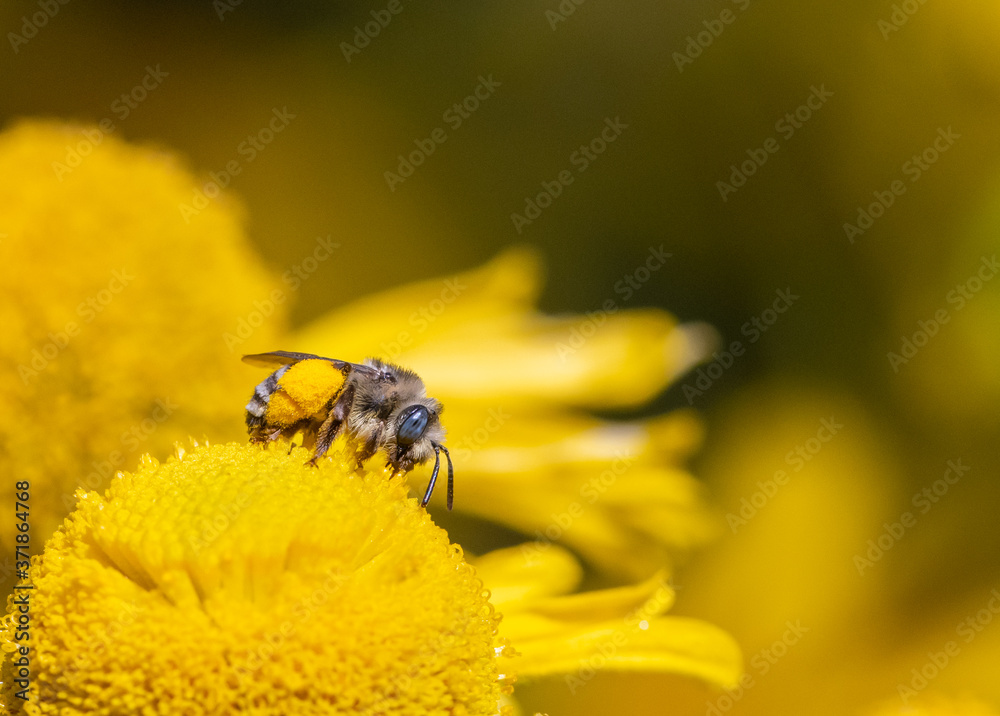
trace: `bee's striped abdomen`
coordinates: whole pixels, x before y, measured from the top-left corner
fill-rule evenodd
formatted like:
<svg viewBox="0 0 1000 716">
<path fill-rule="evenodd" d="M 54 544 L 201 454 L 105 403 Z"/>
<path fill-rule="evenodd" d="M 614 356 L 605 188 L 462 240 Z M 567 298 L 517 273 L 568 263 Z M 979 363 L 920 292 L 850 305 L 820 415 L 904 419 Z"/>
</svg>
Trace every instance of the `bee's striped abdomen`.
<svg viewBox="0 0 1000 716">
<path fill-rule="evenodd" d="M 255 388 L 254 394 L 246 406 L 246 424 L 251 428 L 263 426 L 271 395 L 277 390 L 280 377 L 291 367 L 287 365 L 280 368 L 271 374 Z"/>
</svg>

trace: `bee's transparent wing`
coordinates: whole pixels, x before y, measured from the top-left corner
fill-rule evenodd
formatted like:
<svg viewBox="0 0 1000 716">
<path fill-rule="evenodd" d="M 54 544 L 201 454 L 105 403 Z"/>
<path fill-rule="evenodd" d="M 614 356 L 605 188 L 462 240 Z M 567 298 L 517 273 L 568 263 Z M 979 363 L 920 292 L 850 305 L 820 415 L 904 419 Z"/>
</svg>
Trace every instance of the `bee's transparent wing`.
<svg viewBox="0 0 1000 716">
<path fill-rule="evenodd" d="M 308 359 L 314 359 L 329 360 L 335 363 L 342 363 L 342 362 L 311 354 L 285 351 L 275 351 L 265 353 L 245 355 L 242 357 L 243 362 L 259 367 L 279 367 L 285 365 L 290 365 Z"/>
<path fill-rule="evenodd" d="M 304 360 L 315 359 L 328 361 L 341 370 L 348 366 L 355 372 L 374 376 L 378 373 L 369 366 L 357 364 L 307 353 L 284 351 L 273 351 L 265 353 L 245 355 L 242 358 L 243 362 L 259 367 L 272 368 L 294 364 Z"/>
</svg>

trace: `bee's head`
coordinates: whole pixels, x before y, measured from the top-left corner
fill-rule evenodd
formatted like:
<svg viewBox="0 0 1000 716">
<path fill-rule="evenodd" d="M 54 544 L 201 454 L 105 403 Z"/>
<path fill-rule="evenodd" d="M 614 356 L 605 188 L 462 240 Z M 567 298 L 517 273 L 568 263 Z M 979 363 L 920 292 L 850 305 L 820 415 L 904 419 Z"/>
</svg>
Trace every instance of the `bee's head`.
<svg viewBox="0 0 1000 716">
<path fill-rule="evenodd" d="M 445 435 L 438 419 L 441 405 L 431 400 L 435 410 L 422 403 L 416 403 L 401 409 L 395 421 L 395 451 L 390 453 L 390 462 L 395 468 L 405 464 L 404 470 L 409 469 L 415 464 L 425 462 L 432 454 L 435 458 L 435 463 L 428 488 L 420 505 L 426 506 L 433 490 L 440 467 L 440 452 L 444 451 L 448 464 L 448 490 L 447 507 L 451 510 L 453 499 L 453 468 L 448 450 L 440 443 Z"/>
</svg>

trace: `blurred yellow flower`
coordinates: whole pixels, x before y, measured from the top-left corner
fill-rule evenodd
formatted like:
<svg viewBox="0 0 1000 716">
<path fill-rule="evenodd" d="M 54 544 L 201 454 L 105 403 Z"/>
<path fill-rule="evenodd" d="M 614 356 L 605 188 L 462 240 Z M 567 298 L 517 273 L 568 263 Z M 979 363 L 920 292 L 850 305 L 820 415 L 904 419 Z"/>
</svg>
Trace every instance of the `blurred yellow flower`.
<svg viewBox="0 0 1000 716">
<path fill-rule="evenodd" d="M 996 666 L 1000 661 L 1000 636 L 990 622 L 999 617 L 992 574 L 958 605 L 915 593 L 917 581 L 943 557 L 933 522 L 947 518 L 949 494 L 927 502 L 920 486 L 898 491 L 905 483 L 890 448 L 891 438 L 860 404 L 836 392 L 790 382 L 750 388 L 723 410 L 713 433 L 718 445 L 702 468 L 731 530 L 679 575 L 684 586 L 677 611 L 716 623 L 736 638 L 745 653 L 746 671 L 736 688 L 702 698 L 700 713 L 749 716 L 773 714 L 962 716 L 997 713 L 977 700 L 997 698 Z M 951 466 L 943 463 L 927 466 L 927 485 L 938 482 Z M 970 489 L 975 471 L 952 480 L 951 490 Z M 646 692 L 634 696 L 637 703 L 650 695 Z M 977 699 L 955 698 L 972 693 Z"/>
<path fill-rule="evenodd" d="M 75 489 L 101 487 L 119 469 L 133 464 L 143 452 L 166 455 L 174 441 L 190 435 L 237 438 L 242 427 L 237 410 L 247 391 L 244 377 L 234 368 L 238 355 L 225 346 L 224 334 L 234 331 L 277 286 L 250 248 L 242 229 L 242 211 L 226 198 L 211 203 L 187 222 L 177 209 L 197 188 L 194 178 L 163 150 L 131 146 L 94 128 L 25 121 L 0 134 L 0 205 L 3 209 L 0 272 L 0 408 L 5 416 L 0 427 L 2 473 L 30 482 L 32 489 L 32 540 L 40 546 L 73 506 Z M 13 521 L 0 519 L 1 584 L 11 582 Z M 282 326 L 283 306 L 274 306 L 272 316 L 258 326 L 254 337 L 269 345 Z M 6 478 L 0 486 L 1 504 L 13 506 L 13 481 Z"/>
<path fill-rule="evenodd" d="M 962 439 L 971 430 L 997 425 L 996 403 L 1000 397 L 1000 373 L 996 369 L 1000 354 L 1000 333 L 995 328 L 1000 309 L 999 273 L 1000 181 L 993 179 L 983 193 L 984 199 L 970 207 L 961 226 L 950 237 L 947 256 L 925 267 L 907 270 L 899 279 L 905 282 L 892 294 L 891 321 L 884 347 L 888 381 L 897 398 L 907 411 L 924 422 L 930 432 L 946 431 Z"/>
<path fill-rule="evenodd" d="M 927 701 L 907 706 L 901 707 L 898 702 L 889 702 L 871 711 L 870 716 L 998 716 L 999 712 L 974 699 L 966 698 L 952 700 L 937 696 L 932 696 Z"/>
</svg>

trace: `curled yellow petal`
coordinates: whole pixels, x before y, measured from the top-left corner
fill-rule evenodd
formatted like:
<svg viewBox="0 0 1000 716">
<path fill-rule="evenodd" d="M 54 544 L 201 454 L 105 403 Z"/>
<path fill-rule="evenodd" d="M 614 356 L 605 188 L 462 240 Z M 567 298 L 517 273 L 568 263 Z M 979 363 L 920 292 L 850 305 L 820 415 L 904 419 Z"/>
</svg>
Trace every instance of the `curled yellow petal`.
<svg viewBox="0 0 1000 716">
<path fill-rule="evenodd" d="M 554 545 L 532 557 L 522 546 L 493 551 L 475 561 L 492 593 L 505 595 L 501 633 L 516 649 L 512 664 L 520 679 L 562 674 L 573 690 L 574 684 L 601 669 L 676 673 L 700 678 L 719 686 L 732 687 L 742 672 L 742 656 L 735 641 L 720 629 L 702 621 L 662 615 L 672 606 L 675 594 L 661 572 L 640 583 L 573 594 L 557 593 L 560 576 L 551 579 L 550 574 L 569 575 L 572 556 Z M 572 582 L 564 579 L 568 591 Z"/>
<path fill-rule="evenodd" d="M 504 605 L 509 602 L 517 604 L 549 596 L 564 594 L 576 588 L 581 580 L 583 571 L 579 564 L 568 551 L 554 545 L 550 549 L 538 552 L 513 548 L 495 550 L 476 559 L 475 564 L 478 573 L 491 590 L 491 602 L 502 610 Z"/>
<path fill-rule="evenodd" d="M 738 645 L 725 631 L 699 620 L 679 617 L 662 617 L 645 620 L 633 625 L 622 622 L 608 623 L 595 627 L 578 626 L 550 636 L 519 643 L 517 648 L 520 655 L 513 658 L 513 667 L 521 677 L 526 678 L 561 674 L 568 684 L 604 669 L 615 671 L 665 672 L 695 677 L 725 688 L 734 687 L 742 671 L 742 657 Z"/>
</svg>

